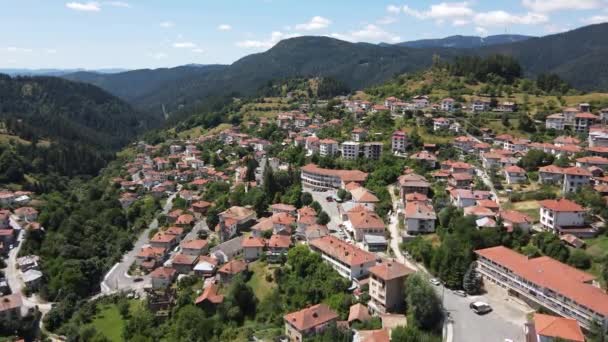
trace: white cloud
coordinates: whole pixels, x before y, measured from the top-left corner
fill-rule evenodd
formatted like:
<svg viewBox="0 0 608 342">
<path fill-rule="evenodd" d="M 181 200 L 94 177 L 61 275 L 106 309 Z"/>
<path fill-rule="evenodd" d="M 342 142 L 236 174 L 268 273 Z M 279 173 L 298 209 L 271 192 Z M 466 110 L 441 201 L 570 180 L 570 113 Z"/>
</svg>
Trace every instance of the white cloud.
<svg viewBox="0 0 608 342">
<path fill-rule="evenodd" d="M 320 16 L 314 16 L 309 22 L 301 24 L 297 24 L 295 27 L 296 30 L 312 31 L 327 28 L 331 23 L 332 22 L 328 19 Z"/>
<path fill-rule="evenodd" d="M 451 2 L 453 3 L 442 2 L 442 3 L 431 5 L 428 10 L 424 11 L 415 10 L 406 5 L 402 7 L 404 13 L 419 19 L 452 20 L 470 17 L 474 15 L 474 11 L 470 8 L 470 4 L 467 2 Z"/>
<path fill-rule="evenodd" d="M 166 53 L 162 52 L 158 52 L 150 54 L 149 53 L 149 57 L 150 57 L 154 59 L 159 60 L 165 59 L 169 56 Z"/>
<path fill-rule="evenodd" d="M 221 31 L 228 31 L 232 29 L 232 26 L 227 24 L 222 24 L 218 26 L 217 29 Z"/>
<path fill-rule="evenodd" d="M 171 28 L 175 26 L 175 24 L 171 21 L 165 21 L 160 23 L 160 27 L 165 28 Z"/>
<path fill-rule="evenodd" d="M 173 45 L 174 48 L 184 48 L 193 49 L 197 47 L 197 46 L 195 43 L 191 42 L 175 42 Z"/>
<path fill-rule="evenodd" d="M 10 46 L 5 49 L 7 52 L 16 53 L 28 53 L 33 52 L 33 50 L 29 48 L 25 48 L 12 46 Z"/>
<path fill-rule="evenodd" d="M 57 52 L 57 50 L 56 49 L 48 48 L 50 49 L 45 49 L 45 52 L 48 54 L 56 54 Z"/>
<path fill-rule="evenodd" d="M 482 27 L 476 27 L 475 30 L 480 36 L 484 37 L 488 35 L 488 33 L 487 29 L 486 29 Z"/>
<path fill-rule="evenodd" d="M 549 19 L 546 15 L 538 13 L 531 13 L 531 12 L 521 15 L 513 14 L 500 10 L 478 13 L 474 16 L 474 21 L 477 25 L 484 26 L 498 26 L 522 24 L 527 25 L 539 24 L 548 22 Z"/>
<path fill-rule="evenodd" d="M 358 42 L 362 41 L 369 42 L 389 42 L 393 43 L 400 42 L 402 38 L 397 35 L 391 33 L 374 24 L 368 24 L 359 30 L 352 31 L 346 34 L 340 33 L 331 33 L 329 36 L 334 38 L 352 42 Z"/>
<path fill-rule="evenodd" d="M 608 15 L 595 15 L 590 17 L 582 19 L 582 21 L 588 24 L 596 24 L 608 22 Z"/>
<path fill-rule="evenodd" d="M 270 48 L 283 39 L 286 39 L 301 36 L 301 34 L 297 33 L 286 34 L 279 31 L 275 31 L 271 33 L 270 39 L 264 40 L 250 40 L 240 41 L 235 43 L 236 46 L 242 48 L 251 48 L 255 49 Z"/>
<path fill-rule="evenodd" d="M 397 22 L 397 18 L 391 16 L 387 16 L 378 20 L 377 23 L 380 25 L 388 25 Z"/>
<path fill-rule="evenodd" d="M 108 1 L 103 3 L 103 5 L 105 5 L 115 7 L 127 8 L 131 8 L 131 6 L 129 3 L 121 1 Z"/>
<path fill-rule="evenodd" d="M 205 51 L 201 48 L 196 48 L 192 50 L 192 52 L 197 53 L 204 53 Z"/>
<path fill-rule="evenodd" d="M 470 23 L 470 21 L 465 19 L 457 19 L 452 22 L 453 27 L 454 26 L 462 26 L 466 25 Z"/>
<path fill-rule="evenodd" d="M 393 14 L 399 14 L 400 12 L 400 8 L 397 6 L 393 5 L 389 5 L 386 7 L 386 11 Z"/>
<path fill-rule="evenodd" d="M 545 32 L 553 34 L 556 33 L 560 33 L 569 30 L 569 27 L 567 26 L 559 26 L 555 24 L 547 24 L 549 25 L 545 25 L 544 28 Z"/>
<path fill-rule="evenodd" d="M 80 2 L 70 2 L 65 4 L 66 7 L 70 9 L 78 11 L 93 12 L 97 12 L 101 10 L 101 5 L 97 2 L 88 2 L 84 3 Z"/>
<path fill-rule="evenodd" d="M 548 12 L 564 10 L 586 10 L 598 8 L 602 7 L 602 0 L 522 0 L 522 5 L 530 10 L 534 12 Z"/>
</svg>

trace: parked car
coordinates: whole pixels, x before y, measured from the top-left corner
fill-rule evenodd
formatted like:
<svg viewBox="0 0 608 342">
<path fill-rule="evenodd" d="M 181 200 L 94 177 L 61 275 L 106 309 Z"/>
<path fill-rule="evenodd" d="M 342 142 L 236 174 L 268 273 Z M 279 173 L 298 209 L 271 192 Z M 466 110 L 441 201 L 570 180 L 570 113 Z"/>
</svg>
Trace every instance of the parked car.
<svg viewBox="0 0 608 342">
<path fill-rule="evenodd" d="M 432 278 L 431 280 L 430 278 L 430 283 L 436 286 L 442 285 L 441 284 L 441 283 L 438 279 L 434 278 Z"/>
<path fill-rule="evenodd" d="M 459 296 L 463 297 L 467 297 L 467 295 L 465 291 L 461 290 L 456 290 L 454 291 L 453 292 L 453 293 Z"/>
<path fill-rule="evenodd" d="M 488 313 L 492 311 L 492 309 L 490 305 L 484 302 L 478 301 L 470 303 L 470 307 L 473 311 L 479 315 L 482 315 Z"/>
<path fill-rule="evenodd" d="M 334 200 L 332 196 L 327 196 L 326 198 L 327 202 L 333 202 Z"/>
<path fill-rule="evenodd" d="M 137 277 L 132 281 L 136 282 L 140 282 L 143 281 L 143 278 L 141 277 Z"/>
</svg>

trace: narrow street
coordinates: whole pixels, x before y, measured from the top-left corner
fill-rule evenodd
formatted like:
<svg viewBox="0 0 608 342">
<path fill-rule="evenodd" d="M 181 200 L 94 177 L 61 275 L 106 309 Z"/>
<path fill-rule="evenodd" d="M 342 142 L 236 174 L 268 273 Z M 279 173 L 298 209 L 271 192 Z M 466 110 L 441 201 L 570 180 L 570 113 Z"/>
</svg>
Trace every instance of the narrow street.
<svg viewBox="0 0 608 342">
<path fill-rule="evenodd" d="M 158 220 L 155 218 L 141 234 L 134 244 L 133 249 L 124 255 L 121 261 L 114 265 L 106 275 L 100 285 L 101 289 L 101 294 L 110 294 L 118 291 L 127 290 L 135 290 L 141 293 L 146 283 L 149 283 L 149 277 L 143 275 L 143 281 L 135 281 L 135 279 L 127 274 L 128 270 L 135 260 L 136 255 L 143 246 L 149 243 L 149 232 L 158 228 Z M 178 185 L 176 192 L 169 196 L 162 211 L 162 214 L 167 214 L 172 208 L 172 202 L 173 200 L 181 189 L 181 185 Z"/>
</svg>

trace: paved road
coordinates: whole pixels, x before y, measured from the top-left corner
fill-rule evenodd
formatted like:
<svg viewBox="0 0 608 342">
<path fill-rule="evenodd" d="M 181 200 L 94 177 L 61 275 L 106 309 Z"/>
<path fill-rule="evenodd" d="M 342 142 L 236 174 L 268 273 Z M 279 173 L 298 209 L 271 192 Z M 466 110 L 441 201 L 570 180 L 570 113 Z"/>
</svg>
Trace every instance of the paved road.
<svg viewBox="0 0 608 342">
<path fill-rule="evenodd" d="M 135 243 L 133 249 L 124 255 L 121 261 L 115 265 L 105 276 L 100 285 L 102 294 L 109 294 L 117 291 L 128 290 L 132 289 L 141 292 L 143 292 L 144 285 L 149 282 L 149 278 L 147 276 L 141 277 L 145 280 L 136 283 L 127 273 L 131 265 L 134 263 L 136 255 L 143 246 L 149 243 L 149 238 L 148 236 L 151 230 L 158 228 L 158 220 L 155 218 L 141 234 Z M 167 200 L 163 209 L 162 213 L 167 214 L 172 208 L 172 201 L 181 189 L 181 185 L 178 185 L 177 192 L 172 194 Z"/>
<path fill-rule="evenodd" d="M 480 342 L 493 341 L 502 342 L 506 339 L 510 339 L 515 342 L 524 342 L 524 337 L 523 326 L 526 316 L 526 312 L 518 304 L 505 302 L 503 298 L 498 298 L 494 295 L 490 295 L 461 297 L 447 289 L 443 290 L 442 286 L 436 286 L 437 293 L 441 297 L 443 292 L 443 299 L 444 307 L 449 313 L 453 320 L 453 342 Z M 488 303 L 492 306 L 493 311 L 485 315 L 477 315 L 469 308 L 469 304 L 475 301 L 482 301 Z"/>
</svg>

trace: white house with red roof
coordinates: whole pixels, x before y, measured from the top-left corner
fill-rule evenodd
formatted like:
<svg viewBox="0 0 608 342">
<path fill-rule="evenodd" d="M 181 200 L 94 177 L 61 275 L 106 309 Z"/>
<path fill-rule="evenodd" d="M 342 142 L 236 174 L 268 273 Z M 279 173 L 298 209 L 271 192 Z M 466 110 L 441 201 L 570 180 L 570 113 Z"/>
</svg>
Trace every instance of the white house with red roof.
<svg viewBox="0 0 608 342">
<path fill-rule="evenodd" d="M 375 254 L 366 251 L 337 238 L 333 236 L 329 235 L 314 240 L 309 243 L 311 249 L 315 252 L 320 253 L 324 261 L 331 265 L 341 276 L 355 281 L 367 277 L 370 268 L 376 264 L 376 258 Z"/>
<path fill-rule="evenodd" d="M 574 319 L 555 316 L 538 313 L 534 313 L 533 317 L 529 322 L 525 324 L 526 342 L 552 342 L 556 341 L 575 342 L 585 342 L 585 336 L 578 322 Z"/>
<path fill-rule="evenodd" d="M 440 104 L 441 106 L 441 110 L 444 111 L 450 112 L 454 110 L 455 100 L 452 98 L 446 98 L 442 99 Z"/>
<path fill-rule="evenodd" d="M 407 147 L 408 147 L 409 143 L 408 136 L 406 132 L 402 131 L 394 131 L 391 138 L 391 143 L 392 151 L 394 152 L 405 153 Z"/>
<path fill-rule="evenodd" d="M 578 204 L 565 198 L 554 200 L 547 200 L 539 201 L 540 207 L 540 222 L 544 229 L 552 231 L 557 233 L 562 228 L 583 227 L 585 224 L 585 215 L 586 209 Z"/>
</svg>

